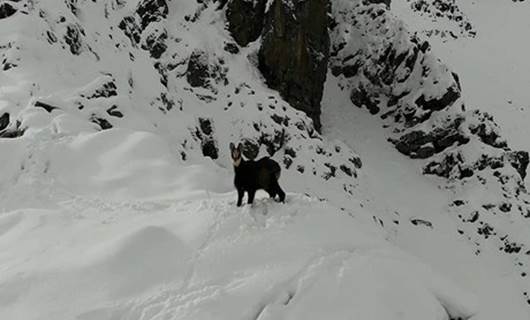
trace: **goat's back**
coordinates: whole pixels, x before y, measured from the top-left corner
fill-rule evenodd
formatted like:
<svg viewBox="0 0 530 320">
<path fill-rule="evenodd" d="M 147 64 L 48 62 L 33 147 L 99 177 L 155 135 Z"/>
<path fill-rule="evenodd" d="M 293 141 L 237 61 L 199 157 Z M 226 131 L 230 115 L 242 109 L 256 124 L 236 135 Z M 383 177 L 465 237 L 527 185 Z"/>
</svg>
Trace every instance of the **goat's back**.
<svg viewBox="0 0 530 320">
<path fill-rule="evenodd" d="M 259 159 L 256 163 L 256 167 L 258 168 L 261 181 L 266 180 L 273 180 L 271 179 L 278 180 L 280 177 L 281 172 L 281 168 L 280 166 L 277 162 L 273 160 L 268 157 L 266 157 Z M 266 183 L 267 186 L 270 183 Z"/>
</svg>

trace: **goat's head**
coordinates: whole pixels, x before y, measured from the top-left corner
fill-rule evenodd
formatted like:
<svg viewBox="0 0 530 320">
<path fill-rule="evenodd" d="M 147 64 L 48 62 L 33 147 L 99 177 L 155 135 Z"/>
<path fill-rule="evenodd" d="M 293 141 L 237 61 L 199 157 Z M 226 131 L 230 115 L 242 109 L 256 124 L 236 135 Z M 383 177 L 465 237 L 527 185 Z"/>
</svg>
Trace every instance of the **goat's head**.
<svg viewBox="0 0 530 320">
<path fill-rule="evenodd" d="M 242 144 L 240 142 L 237 147 L 233 144 L 235 143 L 230 143 L 230 148 L 231 156 L 233 163 L 234 166 L 237 167 L 239 166 L 242 160 L 242 151 L 241 153 L 242 148 Z"/>
</svg>

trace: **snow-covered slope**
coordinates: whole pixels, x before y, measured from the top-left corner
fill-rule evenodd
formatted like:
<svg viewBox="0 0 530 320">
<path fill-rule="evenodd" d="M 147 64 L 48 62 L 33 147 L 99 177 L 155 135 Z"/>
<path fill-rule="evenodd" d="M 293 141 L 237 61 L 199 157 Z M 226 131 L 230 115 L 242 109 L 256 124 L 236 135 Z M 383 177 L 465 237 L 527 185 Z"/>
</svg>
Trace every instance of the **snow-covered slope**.
<svg viewBox="0 0 530 320">
<path fill-rule="evenodd" d="M 330 62 L 320 106 L 311 99 L 311 107 L 322 108 L 322 135 L 312 123 L 320 111 L 306 115 L 296 100 L 300 96 L 285 94 L 296 79 L 281 73 L 278 84 L 263 76 L 262 39 L 274 44 L 270 29 L 281 34 L 283 25 L 267 25 L 246 44 L 238 45 L 230 33 L 226 13 L 232 1 L 159 0 L 35 1 L 0 1 L 0 194 L 0 319 L 342 319 L 354 317 L 373 319 L 493 319 L 508 315 L 515 320 L 529 318 L 524 295 L 530 284 L 521 282 L 521 273 L 528 271 L 528 223 L 516 213 L 525 209 L 524 154 L 509 148 L 493 120 L 481 113 L 463 112 L 462 90 L 452 69 L 437 59 L 433 49 L 410 34 L 381 1 L 333 0 L 330 7 L 329 55 L 297 26 L 298 15 L 311 22 L 309 8 L 300 0 L 251 1 L 248 8 L 276 9 L 265 22 L 283 21 L 299 39 L 292 45 L 300 63 Z M 287 204 L 278 204 L 259 196 L 254 207 L 235 208 L 228 143 L 242 141 L 247 159 L 269 154 L 282 165 L 281 185 L 288 191 Z M 512 213 L 502 211 L 503 203 L 515 207 Z M 460 154 L 455 163 L 446 163 L 449 156 Z M 311 68 L 299 74 L 313 75 Z M 432 176 L 421 174 L 430 167 Z"/>
<path fill-rule="evenodd" d="M 393 248 L 372 230 L 323 202 L 302 196 L 289 196 L 288 204 L 277 204 L 265 199 L 259 201 L 254 207 L 235 208 L 232 194 L 226 195 L 212 194 L 208 199 L 180 201 L 172 200 L 110 202 L 81 197 L 60 203 L 56 209 L 24 209 L 5 214 L 1 217 L 2 235 L 0 239 L 2 274 L 1 314 L 3 318 L 16 319 L 317 319 L 325 318 L 346 319 L 353 315 L 367 319 L 441 319 L 467 317 L 475 311 L 473 298 L 457 289 L 415 259 Z M 16 250 L 10 247 L 16 242 Z"/>
</svg>

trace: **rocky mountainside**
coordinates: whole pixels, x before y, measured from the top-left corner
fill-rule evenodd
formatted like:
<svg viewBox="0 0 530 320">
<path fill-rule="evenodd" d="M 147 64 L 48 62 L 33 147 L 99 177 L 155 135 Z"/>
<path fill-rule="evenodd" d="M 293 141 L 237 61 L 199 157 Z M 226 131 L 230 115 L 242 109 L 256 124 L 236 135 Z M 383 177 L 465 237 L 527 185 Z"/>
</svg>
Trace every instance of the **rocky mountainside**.
<svg viewBox="0 0 530 320">
<path fill-rule="evenodd" d="M 529 159 L 528 151 L 513 151 L 502 137 L 498 126 L 491 115 L 478 109 L 468 110 L 461 96 L 462 89 L 458 75 L 433 55 L 429 43 L 405 31 L 403 23 L 381 8 L 350 4 L 345 7 L 334 6 L 335 12 L 333 16 L 340 21 L 333 31 L 331 69 L 343 91 L 348 89 L 353 105 L 365 107 L 374 115 L 380 117 L 382 125 L 388 129 L 388 139 L 398 151 L 422 164 L 423 174 L 441 177 L 440 186 L 449 190 L 452 195 L 449 212 L 456 218 L 455 231 L 476 247 L 475 254 L 479 256 L 485 247 L 500 251 L 514 266 L 521 282 L 521 298 L 528 301 L 529 284 L 526 280 L 530 255 L 528 238 L 525 233 L 519 233 L 520 228 L 528 230 L 528 219 L 530 215 L 529 199 L 524 182 Z M 445 12 L 451 12 L 451 20 L 460 20 L 460 11 L 435 1 L 431 5 Z"/>
<path fill-rule="evenodd" d="M 3 102 L 1 136 L 18 137 L 29 131 L 48 126 L 56 134 L 70 134 L 88 129 L 94 131 L 122 127 L 152 131 L 167 136 L 181 161 L 190 161 L 194 158 L 206 156 L 228 167 L 227 145 L 231 141 L 243 140 L 245 157 L 254 158 L 261 152 L 276 157 L 290 170 L 311 179 L 338 179 L 337 188 L 350 190 L 356 185 L 355 177 L 361 165 L 360 159 L 345 146 L 326 143 L 318 133 L 318 116 L 326 67 L 323 59 L 319 70 L 312 70 L 316 57 L 302 57 L 298 66 L 285 66 L 286 70 L 270 70 L 276 73 L 280 94 L 265 88 L 253 69 L 266 64 L 266 57 L 280 57 L 285 55 L 265 54 L 265 48 L 243 48 L 231 41 L 228 32 L 223 28 L 225 12 L 221 3 L 176 3 L 161 0 L 140 2 L 108 1 L 100 4 L 73 1 L 67 2 L 56 11 L 56 3 L 34 2 L 12 4 L 18 11 L 2 21 L 12 27 L 3 30 L 7 42 L 2 45 L 3 66 L 6 71 L 3 77 L 7 85 L 16 88 L 2 92 Z M 298 76 L 310 79 L 315 75 L 319 77 L 312 86 L 310 100 L 298 101 L 309 92 L 303 85 L 288 79 L 296 68 L 308 68 Z M 24 28 L 27 35 L 12 40 L 12 31 Z M 86 19 L 93 15 L 104 18 L 99 24 L 86 23 Z M 315 122 L 289 107 L 289 102 L 307 113 Z M 43 60 L 48 62 L 45 70 L 33 68 Z M 85 64 L 90 71 L 79 74 L 78 64 Z M 63 126 L 65 117 L 79 124 Z M 300 91 L 288 88 L 293 84 L 300 85 Z M 30 49 L 38 52 L 37 56 L 28 56 Z M 264 30 L 272 27 L 271 16 Z M 320 30 L 327 35 L 325 23 Z M 283 95 L 288 89 L 292 96 Z M 24 74 L 23 79 L 17 79 L 19 74 Z M 46 119 L 32 122 L 33 118 Z"/>
<path fill-rule="evenodd" d="M 471 252 L 469 259 L 491 259 L 508 269 L 518 304 L 530 306 L 528 274 L 530 270 L 530 198 L 525 187 L 529 152 L 513 149 L 492 116 L 479 108 L 467 108 L 458 70 L 453 70 L 438 58 L 426 37 L 474 39 L 479 33 L 455 1 L 406 1 L 415 14 L 450 21 L 451 29 L 412 33 L 394 14 L 389 0 L 122 0 L 0 1 L 0 148 L 5 165 L 0 171 L 0 209 L 7 211 L 24 208 L 22 202 L 32 197 L 33 207 L 53 207 L 80 197 L 95 197 L 101 201 L 123 201 L 135 191 L 137 198 L 172 194 L 184 184 L 218 193 L 231 191 L 228 143 L 241 140 L 245 157 L 253 159 L 267 154 L 282 164 L 282 179 L 290 192 L 305 194 L 320 202 L 327 202 L 358 221 L 375 224 L 381 234 L 408 232 L 408 227 L 396 222 L 396 207 L 367 213 L 360 209 L 380 194 L 368 194 L 370 177 L 365 177 L 363 159 L 375 157 L 356 153 L 347 139 L 355 140 L 356 128 L 332 128 L 321 116 L 334 105 L 372 115 L 377 128 L 395 154 L 403 156 L 399 165 L 411 166 L 446 198 L 445 211 L 432 214 L 448 216 L 450 222 L 431 232 L 446 234 Z M 445 311 L 433 311 L 437 319 L 469 318 L 477 312 L 466 301 L 441 303 Z M 201 182 L 171 180 L 168 171 L 187 177 L 178 166 L 208 177 Z M 410 223 L 434 230 L 432 220 L 415 218 Z M 334 129 L 344 133 L 335 140 L 325 134 Z M 409 201 L 421 209 L 422 194 Z M 416 240 L 430 242 L 426 233 Z M 264 306 L 254 319 L 262 319 Z"/>
</svg>

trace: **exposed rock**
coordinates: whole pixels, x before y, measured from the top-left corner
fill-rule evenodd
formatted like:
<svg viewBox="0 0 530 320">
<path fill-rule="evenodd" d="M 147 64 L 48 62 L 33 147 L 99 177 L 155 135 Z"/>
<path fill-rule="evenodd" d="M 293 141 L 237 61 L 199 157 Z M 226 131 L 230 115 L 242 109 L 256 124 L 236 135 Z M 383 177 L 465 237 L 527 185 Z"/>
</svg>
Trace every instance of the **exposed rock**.
<svg viewBox="0 0 530 320">
<path fill-rule="evenodd" d="M 212 124 L 210 119 L 204 118 L 198 118 L 201 131 L 204 135 L 211 136 L 213 132 Z"/>
<path fill-rule="evenodd" d="M 226 12 L 226 15 L 228 23 L 228 28 L 234 39 L 239 45 L 244 46 L 258 39 L 261 34 L 263 26 L 267 0 L 231 0 L 228 4 Z"/>
<path fill-rule="evenodd" d="M 76 16 L 79 14 L 79 10 L 77 6 L 77 0 L 65 0 L 65 3 L 69 10 Z"/>
<path fill-rule="evenodd" d="M 229 42 L 231 43 L 226 43 L 224 47 L 224 50 L 232 54 L 238 54 L 240 51 L 238 46 L 236 45 L 238 44 L 233 43 Z"/>
<path fill-rule="evenodd" d="M 454 39 L 456 39 L 460 36 L 474 38 L 477 32 L 472 23 L 469 17 L 466 16 L 460 8 L 458 1 L 432 0 L 405 0 L 410 3 L 410 8 L 415 11 L 420 15 L 430 20 L 437 21 L 444 21 L 444 25 L 451 25 L 450 30 L 443 28 L 439 28 L 423 31 L 427 37 L 436 36 L 443 38 L 450 36 Z M 455 35 L 454 29 L 458 30 Z"/>
<path fill-rule="evenodd" d="M 34 106 L 37 107 L 43 108 L 44 109 L 48 112 L 51 113 L 54 109 L 58 109 L 58 107 L 53 106 L 43 102 L 39 101 L 37 101 Z"/>
<path fill-rule="evenodd" d="M 514 151 L 508 154 L 508 160 L 512 166 L 512 167 L 516 169 L 520 176 L 523 181 L 526 177 L 527 173 L 527 169 L 529 162 L 529 153 L 525 151 Z"/>
<path fill-rule="evenodd" d="M 117 106 L 115 105 L 114 105 L 106 111 L 111 116 L 119 118 L 121 118 L 123 117 L 123 113 L 119 111 Z"/>
<path fill-rule="evenodd" d="M 22 126 L 21 122 L 17 120 L 14 126 L 9 127 L 9 123 L 8 126 L 2 131 L 0 131 L 0 138 L 16 138 L 21 136 L 25 133 L 26 129 L 27 128 L 22 128 Z M 4 116 L 8 113 L 5 113 L 0 120 L 1 121 L 5 123 L 5 121 L 9 120 L 9 116 Z"/>
<path fill-rule="evenodd" d="M 259 152 L 260 145 L 259 142 L 252 140 L 254 139 L 248 139 L 246 138 L 242 140 L 242 147 L 243 145 L 242 151 L 243 155 L 248 159 L 253 160 L 258 156 Z"/>
<path fill-rule="evenodd" d="M 3 19 L 11 16 L 17 12 L 17 8 L 16 10 L 10 3 L 6 2 L 0 4 L 0 19 Z"/>
<path fill-rule="evenodd" d="M 207 157 L 209 157 L 214 160 L 218 158 L 218 149 L 215 140 L 211 140 L 210 139 L 203 141 L 203 142 L 201 146 L 203 155 Z"/>
<path fill-rule="evenodd" d="M 427 100 L 424 95 L 420 96 L 416 101 L 417 105 L 426 110 L 430 110 L 437 111 L 444 109 L 452 105 L 455 101 L 459 99 L 461 94 L 457 86 L 450 86 L 441 98 L 434 98 Z"/>
<path fill-rule="evenodd" d="M 146 38 L 144 43 L 142 45 L 142 49 L 149 51 L 152 58 L 159 59 L 161 56 L 167 49 L 166 41 L 168 37 L 166 29 L 162 31 L 150 33 Z"/>
<path fill-rule="evenodd" d="M 212 89 L 216 93 L 213 87 L 213 84 L 220 84 L 227 85 L 228 81 L 226 77 L 227 67 L 223 66 L 224 61 L 214 56 L 210 57 L 208 53 L 199 49 L 195 49 L 188 60 L 188 67 L 186 73 L 188 83 L 193 87 L 199 87 Z M 207 100 L 212 100 L 214 97 L 201 96 Z"/>
<path fill-rule="evenodd" d="M 140 18 L 141 24 L 142 29 L 145 29 L 147 25 L 148 25 L 152 22 L 159 21 L 167 17 L 169 10 L 166 0 L 144 0 L 140 2 L 136 11 Z"/>
<path fill-rule="evenodd" d="M 107 120 L 103 118 L 95 116 L 97 115 L 92 115 L 90 119 L 90 121 L 100 126 L 101 130 L 105 130 L 110 129 L 113 127 L 108 120 Z"/>
<path fill-rule="evenodd" d="M 263 40 L 258 56 L 259 60 L 259 68 L 267 83 L 271 88 L 279 91 L 283 98 L 295 108 L 303 111 L 312 118 L 316 129 L 320 130 L 321 101 L 324 83 L 326 78 L 330 41 L 328 31 L 328 0 L 314 0 L 310 1 L 294 0 L 289 3 L 279 0 L 274 0 L 266 16 L 262 34 Z"/>
<path fill-rule="evenodd" d="M 114 79 L 110 77 L 107 77 L 105 81 L 99 86 L 95 88 L 94 89 L 93 91 L 81 94 L 81 98 L 82 97 L 89 99 L 104 98 L 109 98 L 118 95 L 117 90 L 117 88 Z"/>
<path fill-rule="evenodd" d="M 469 125 L 470 132 L 479 137 L 482 142 L 490 146 L 497 148 L 507 148 L 507 141 L 500 136 L 500 131 L 497 125 L 494 121 L 493 116 L 485 112 L 480 112 L 479 110 L 475 110 L 472 115 L 474 122 Z"/>
<path fill-rule="evenodd" d="M 382 3 L 386 5 L 388 9 L 389 7 L 390 9 L 391 0 L 364 0 L 365 2 L 370 3 L 377 4 Z"/>
<path fill-rule="evenodd" d="M 426 159 L 437 153 L 441 152 L 447 148 L 454 145 L 460 145 L 468 143 L 470 139 L 460 130 L 460 125 L 464 122 L 464 117 L 456 117 L 455 119 L 447 123 L 446 126 L 436 128 L 431 131 L 427 132 L 416 130 L 408 133 L 402 136 L 397 140 L 390 139 L 395 145 L 400 152 L 412 158 Z"/>
<path fill-rule="evenodd" d="M 350 99 L 355 106 L 361 107 L 365 107 L 369 110 L 371 114 L 377 114 L 380 110 L 378 105 L 378 101 L 373 97 L 361 86 L 352 90 L 350 95 Z"/>
<path fill-rule="evenodd" d="M 199 125 L 195 133 L 196 137 L 201 140 L 201 149 L 204 156 L 209 157 L 214 160 L 218 158 L 218 154 L 219 152 L 215 138 L 215 134 L 212 120 L 208 118 L 198 118 Z"/>
<path fill-rule="evenodd" d="M 124 33 L 131 41 L 131 42 L 134 46 L 140 42 L 141 38 L 141 30 L 139 26 L 135 16 L 125 16 L 119 24 L 119 27 Z"/>
<path fill-rule="evenodd" d="M 0 118 L 0 132 L 7 128 L 10 122 L 10 117 L 9 113 L 4 113 Z"/>
<path fill-rule="evenodd" d="M 447 179 L 452 178 L 461 179 L 472 176 L 474 174 L 473 170 L 466 166 L 463 156 L 458 152 L 452 152 L 446 154 L 440 159 L 435 160 L 427 164 L 424 169 L 424 174 L 432 175 L 436 175 Z"/>
<path fill-rule="evenodd" d="M 82 28 L 75 24 L 69 24 L 67 27 L 66 33 L 64 37 L 65 42 L 69 45 L 70 51 L 71 53 L 75 55 L 79 55 L 82 51 L 82 45 L 81 34 L 83 33 Z"/>
<path fill-rule="evenodd" d="M 341 171 L 342 171 L 347 175 L 351 177 L 352 175 L 353 177 L 353 174 L 351 168 L 345 165 L 341 165 L 340 167 Z"/>
<path fill-rule="evenodd" d="M 433 227 L 432 223 L 429 221 L 421 219 L 417 219 L 411 219 L 410 221 L 413 225 L 418 226 L 424 226 L 432 229 Z"/>
<path fill-rule="evenodd" d="M 288 133 L 283 129 L 281 130 L 275 130 L 273 134 L 262 134 L 259 141 L 260 145 L 265 145 L 267 151 L 270 156 L 272 156 L 279 150 L 284 147 L 286 140 L 288 140 Z"/>
<path fill-rule="evenodd" d="M 201 50 L 195 50 L 190 57 L 188 62 L 188 66 L 186 74 L 187 80 L 189 84 L 193 87 L 206 87 L 208 83 L 209 73 L 209 66 L 208 57 L 207 53 Z"/>
</svg>

